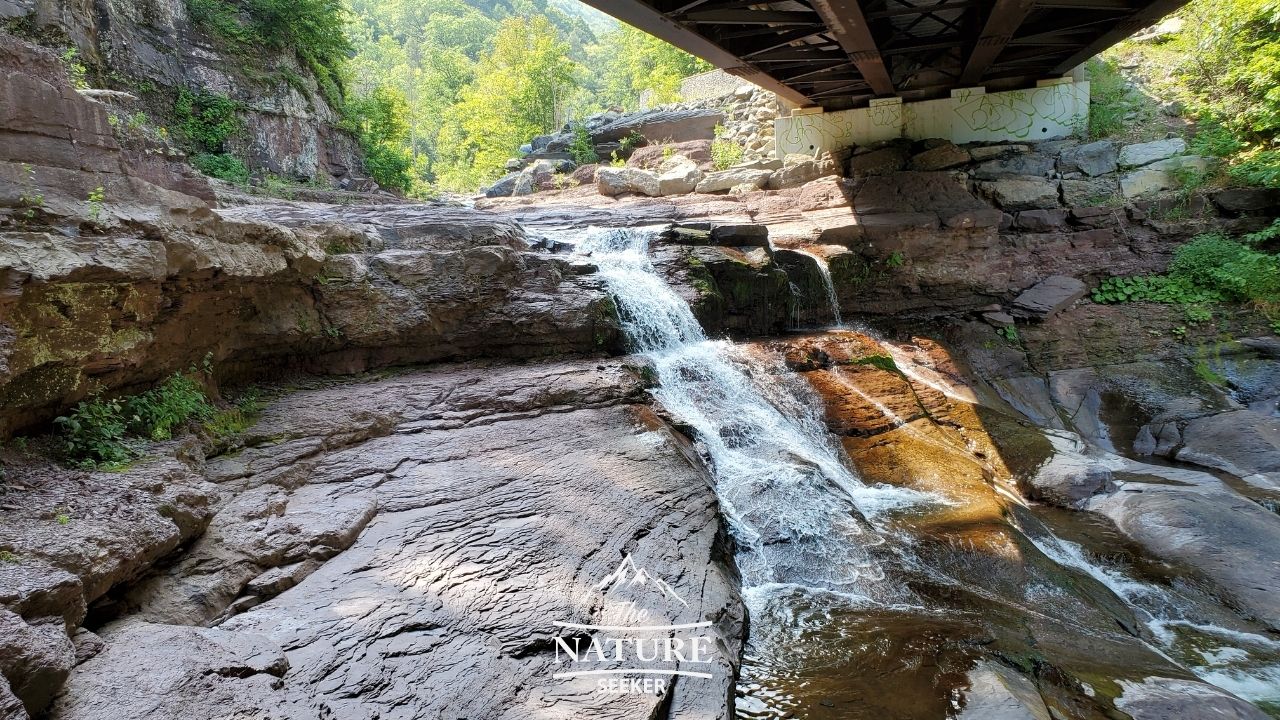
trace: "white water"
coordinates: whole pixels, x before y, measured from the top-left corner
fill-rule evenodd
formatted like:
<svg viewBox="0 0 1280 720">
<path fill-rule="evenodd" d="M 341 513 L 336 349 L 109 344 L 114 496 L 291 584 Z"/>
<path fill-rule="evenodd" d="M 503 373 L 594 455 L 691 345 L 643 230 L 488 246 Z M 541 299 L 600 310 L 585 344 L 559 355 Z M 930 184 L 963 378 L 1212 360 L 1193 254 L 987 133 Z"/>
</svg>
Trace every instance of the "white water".
<svg viewBox="0 0 1280 720">
<path fill-rule="evenodd" d="M 839 327 L 843 326 L 839 303 L 829 265 L 825 258 L 810 252 L 798 249 L 794 251 L 813 259 L 818 269 L 824 285 L 834 326 Z"/>
<path fill-rule="evenodd" d="M 751 357 L 729 342 L 708 340 L 687 303 L 657 275 L 646 253 L 652 231 L 591 229 L 577 249 L 590 254 L 618 307 L 631 348 L 651 358 L 660 381 L 654 395 L 667 409 L 694 429 L 699 448 L 715 475 L 717 495 L 731 520 L 740 550 L 738 560 L 745 587 L 790 583 L 835 590 L 884 602 L 898 601 L 903 591 L 888 584 L 874 552 L 885 541 L 878 531 L 877 517 L 889 510 L 925 500 L 930 496 L 900 488 L 866 485 L 847 468 L 841 447 L 831 437 L 820 415 L 821 401 L 780 363 Z"/>
<path fill-rule="evenodd" d="M 1050 535 L 1044 536 L 1023 532 L 1045 554 L 1061 565 L 1075 569 L 1097 580 L 1130 606 L 1151 631 L 1158 643 L 1160 652 L 1174 662 L 1180 662 L 1202 679 L 1250 701 L 1280 702 L 1280 642 L 1262 635 L 1221 627 L 1212 623 L 1196 621 L 1184 606 L 1191 604 L 1164 588 L 1133 579 L 1117 569 L 1097 563 L 1077 544 Z M 1193 642 L 1192 647 L 1184 647 L 1188 640 Z"/>
</svg>

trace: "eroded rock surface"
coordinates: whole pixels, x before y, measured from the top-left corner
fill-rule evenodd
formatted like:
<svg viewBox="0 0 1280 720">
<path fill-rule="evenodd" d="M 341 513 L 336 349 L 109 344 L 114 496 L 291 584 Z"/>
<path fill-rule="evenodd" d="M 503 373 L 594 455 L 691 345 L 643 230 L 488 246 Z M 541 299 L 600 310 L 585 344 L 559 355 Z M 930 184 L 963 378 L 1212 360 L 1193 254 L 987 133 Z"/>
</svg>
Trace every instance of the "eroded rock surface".
<svg viewBox="0 0 1280 720">
<path fill-rule="evenodd" d="M 231 715 L 278 718 L 355 717 L 649 717 L 668 710 L 680 717 L 725 717 L 745 626 L 729 541 L 706 473 L 685 454 L 681 440 L 645 406 L 640 380 L 615 362 L 574 361 L 527 367 L 446 367 L 365 383 L 345 383 L 291 394 L 270 405 L 239 453 L 211 459 L 204 471 L 219 496 L 210 530 L 175 564 L 163 568 L 116 600 L 119 618 L 100 631 L 105 648 L 78 666 L 50 712 L 52 718 L 222 718 Z M 617 695 L 597 692 L 594 678 L 558 680 L 554 638 L 566 633 L 552 623 L 626 624 L 622 608 L 596 587 L 627 555 L 680 594 L 683 605 L 646 590 L 630 599 L 655 613 L 650 624 L 710 621 L 715 653 L 711 679 L 679 678 L 661 694 Z M 222 611 L 213 630 L 197 627 Z"/>
</svg>

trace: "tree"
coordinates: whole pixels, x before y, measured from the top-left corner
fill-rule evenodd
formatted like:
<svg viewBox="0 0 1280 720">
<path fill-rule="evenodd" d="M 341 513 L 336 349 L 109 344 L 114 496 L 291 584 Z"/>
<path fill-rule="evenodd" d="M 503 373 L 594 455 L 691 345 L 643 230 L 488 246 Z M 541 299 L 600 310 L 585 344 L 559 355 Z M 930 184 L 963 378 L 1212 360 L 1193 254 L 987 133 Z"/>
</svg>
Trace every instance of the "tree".
<svg viewBox="0 0 1280 720">
<path fill-rule="evenodd" d="M 547 18 L 510 17 L 501 23 L 491 51 L 479 61 L 474 81 L 461 90 L 460 101 L 447 111 L 439 142 L 441 156 L 448 168 L 441 176 L 443 184 L 451 189 L 471 189 L 500 173 L 505 160 L 516 154 L 520 145 L 535 135 L 550 132 L 559 126 L 576 89 L 575 77 L 581 69 L 568 58 L 568 47 Z"/>
<path fill-rule="evenodd" d="M 659 104 L 678 101 L 680 80 L 691 75 L 712 69 L 711 65 L 655 37 L 629 26 L 621 26 L 601 37 L 600 43 L 592 47 L 588 53 L 591 66 L 600 70 L 596 95 L 603 104 L 632 108 L 637 107 L 640 94 L 647 90 L 652 91 L 652 103 Z"/>
</svg>

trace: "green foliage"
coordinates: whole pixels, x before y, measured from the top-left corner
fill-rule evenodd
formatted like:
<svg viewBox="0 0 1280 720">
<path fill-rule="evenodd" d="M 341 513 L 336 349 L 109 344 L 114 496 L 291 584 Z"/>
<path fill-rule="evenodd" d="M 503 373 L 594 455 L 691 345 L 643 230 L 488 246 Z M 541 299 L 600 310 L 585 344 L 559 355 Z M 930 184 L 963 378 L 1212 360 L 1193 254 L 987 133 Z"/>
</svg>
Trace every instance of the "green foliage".
<svg viewBox="0 0 1280 720">
<path fill-rule="evenodd" d="M 171 438 L 174 429 L 192 419 L 205 419 L 213 413 L 213 408 L 209 403 L 200 384 L 187 374 L 175 373 L 159 386 L 127 400 L 124 406 L 125 415 L 129 430 L 137 435 L 154 440 L 165 440 Z"/>
<path fill-rule="evenodd" d="M 1093 58 L 1086 63 L 1090 81 L 1090 101 L 1088 127 L 1087 132 L 1090 139 L 1106 137 L 1120 132 L 1125 126 L 1125 116 L 1133 109 L 1127 97 L 1129 93 L 1125 80 L 1114 61 L 1101 58 Z"/>
<path fill-rule="evenodd" d="M 623 25 L 601 37 L 600 43 L 587 50 L 589 66 L 595 70 L 599 79 L 598 96 L 602 105 L 633 109 L 638 107 L 641 94 L 649 90 L 649 104 L 654 105 L 679 101 L 679 82 L 687 76 L 712 69 L 711 65 L 684 52 L 638 29 Z"/>
<path fill-rule="evenodd" d="M 248 182 L 250 174 L 244 163 L 238 158 L 229 154 L 220 154 L 202 153 L 191 158 L 191 164 L 206 175 L 238 184 L 244 184 Z"/>
<path fill-rule="evenodd" d="M 1248 234 L 1242 237 L 1242 241 L 1250 245 L 1255 246 L 1267 243 L 1273 240 L 1280 239 L 1280 219 L 1276 219 L 1267 227 L 1257 232 Z"/>
<path fill-rule="evenodd" d="M 243 130 L 243 124 L 239 115 L 241 104 L 225 96 L 200 90 L 190 90 L 185 88 L 180 90 L 174 106 L 174 114 L 176 125 L 183 139 L 193 148 L 203 153 L 216 154 L 223 152 L 225 143 Z"/>
<path fill-rule="evenodd" d="M 552 131 L 559 127 L 575 92 L 576 78 L 582 71 L 569 57 L 569 46 L 558 37 L 555 29 L 545 17 L 513 17 L 502 21 L 491 49 L 476 65 L 475 80 L 459 91 L 459 102 L 446 110 L 437 145 L 440 165 L 439 184 L 446 189 L 469 190 L 498 177 L 507 159 L 516 155 L 519 147 L 530 137 Z"/>
<path fill-rule="evenodd" d="M 127 463 L 134 458 L 133 447 L 125 440 L 126 424 L 121 401 L 96 398 L 92 400 L 79 402 L 68 415 L 56 418 L 55 422 L 60 434 L 61 449 L 64 456 L 75 465 L 83 467 L 110 466 Z"/>
<path fill-rule="evenodd" d="M 893 268 L 901 267 L 905 262 L 905 256 L 899 251 L 894 251 L 885 261 L 885 263 L 888 267 Z"/>
<path fill-rule="evenodd" d="M 0 550 L 0 563 L 15 563 L 19 562 L 18 556 L 10 550 Z"/>
<path fill-rule="evenodd" d="M 1212 314 L 1205 304 L 1224 301 L 1252 302 L 1270 314 L 1280 301 L 1280 257 L 1256 250 L 1248 244 L 1233 240 L 1220 233 L 1210 233 L 1198 236 L 1177 251 L 1167 274 L 1154 276 L 1116 277 L 1106 279 L 1092 293 L 1093 301 L 1101 303 L 1115 303 L 1133 301 L 1148 301 L 1183 305 L 1188 322 L 1195 324 L 1211 321 Z"/>
<path fill-rule="evenodd" d="M 77 48 L 68 48 L 60 57 L 63 64 L 74 87 L 78 89 L 84 89 L 89 87 L 86 79 L 87 73 L 86 67 L 78 60 L 79 54 Z"/>
<path fill-rule="evenodd" d="M 573 123 L 571 127 L 572 137 L 567 149 L 577 166 L 595 163 L 599 161 L 599 157 L 592 142 L 590 134 L 582 123 Z"/>
<path fill-rule="evenodd" d="M 742 161 L 744 151 L 741 145 L 723 137 L 725 130 L 722 126 L 717 125 L 714 130 L 715 138 L 712 142 L 710 150 L 713 166 L 718 170 L 724 170 Z"/>
<path fill-rule="evenodd" d="M 1008 342 L 1015 344 L 1020 341 L 1020 336 L 1015 326 L 1011 325 L 996 328 L 996 333 Z"/>
<path fill-rule="evenodd" d="M 263 404 L 257 391 L 251 389 L 242 395 L 231 408 L 216 412 L 204 422 L 204 429 L 216 438 L 224 438 L 231 437 L 241 434 L 255 423 L 263 408 Z"/>
<path fill-rule="evenodd" d="M 383 84 L 372 92 L 349 103 L 347 107 L 347 121 L 355 129 L 363 150 L 365 167 L 377 183 L 384 187 L 408 192 L 413 182 L 413 158 L 405 146 L 409 131 L 407 102 L 400 90 Z"/>
<path fill-rule="evenodd" d="M 89 210 L 89 216 L 93 223 L 100 223 L 105 205 L 105 191 L 103 186 L 97 186 L 89 192 L 87 199 Z"/>
<path fill-rule="evenodd" d="M 214 412 L 199 384 L 190 375 L 197 371 L 193 368 L 189 374 L 176 373 L 159 386 L 139 395 L 123 399 L 96 398 L 78 403 L 69 414 L 54 420 L 59 432 L 62 453 L 69 462 L 80 467 L 119 467 L 138 456 L 138 443 L 129 437 L 130 432 L 137 437 L 159 440 L 170 438 L 174 429 L 193 419 L 207 419 Z"/>
<path fill-rule="evenodd" d="M 1161 89 L 1184 103 L 1198 123 L 1198 133 L 1191 143 L 1195 151 L 1229 159 L 1228 175 L 1236 182 L 1280 188 L 1280 147 L 1276 146 L 1280 125 L 1280 0 L 1196 0 L 1180 11 L 1185 25 L 1170 44 L 1173 51 L 1162 69 L 1168 78 Z"/>
</svg>

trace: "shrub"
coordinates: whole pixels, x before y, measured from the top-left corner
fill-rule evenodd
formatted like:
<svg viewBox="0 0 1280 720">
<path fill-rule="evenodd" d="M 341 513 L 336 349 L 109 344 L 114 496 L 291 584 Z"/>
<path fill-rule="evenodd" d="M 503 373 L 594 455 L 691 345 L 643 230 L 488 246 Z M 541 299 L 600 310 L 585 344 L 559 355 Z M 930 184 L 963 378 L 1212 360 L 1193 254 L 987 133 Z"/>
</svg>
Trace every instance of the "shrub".
<svg viewBox="0 0 1280 720">
<path fill-rule="evenodd" d="M 189 374 L 175 373 L 160 385 L 142 394 L 127 398 L 107 400 L 100 398 L 80 402 L 68 415 L 57 418 L 54 422 L 60 433 L 61 446 L 64 457 L 73 464 L 83 467 L 118 466 L 128 462 L 138 455 L 137 442 L 129 439 L 129 434 L 153 440 L 169 439 L 176 428 L 193 419 L 207 419 L 215 414 L 201 387 Z"/>
<path fill-rule="evenodd" d="M 1090 98 L 1088 124 L 1088 135 L 1092 140 L 1119 133 L 1125 126 L 1125 117 L 1132 109 L 1128 100 L 1128 87 L 1115 62 L 1100 58 L 1093 58 L 1086 64 L 1090 80 Z"/>
<path fill-rule="evenodd" d="M 364 155 L 365 168 L 378 184 L 384 187 L 408 191 L 413 183 L 413 158 L 405 146 L 408 136 L 408 103 L 398 89 L 385 85 L 375 88 L 370 94 L 352 101 L 347 105 L 344 125 L 358 136 Z"/>
<path fill-rule="evenodd" d="M 575 163 L 579 165 L 585 165 L 600 162 L 589 132 L 581 123 L 574 123 L 571 128 L 572 137 L 567 149 Z"/>
<path fill-rule="evenodd" d="M 725 130 L 722 126 L 716 126 L 714 131 L 715 135 L 710 150 L 714 167 L 718 170 L 724 170 L 742 161 L 743 151 L 742 146 L 723 137 Z"/>
<path fill-rule="evenodd" d="M 55 424 L 61 435 L 61 449 L 65 457 L 74 464 L 84 467 L 94 467 L 100 465 L 116 465 L 126 463 L 134 457 L 134 452 L 125 439 L 126 427 L 122 403 L 118 400 L 95 399 L 78 403 L 68 415 L 57 418 Z"/>
<path fill-rule="evenodd" d="M 241 104 L 225 96 L 200 90 L 190 90 L 185 88 L 180 90 L 174 108 L 175 120 L 180 133 L 190 146 L 202 152 L 214 154 L 221 153 L 227 141 L 242 131 L 243 124 L 239 116 Z"/>
<path fill-rule="evenodd" d="M 1211 233 L 1198 236 L 1177 251 L 1168 271 L 1165 275 L 1107 278 L 1091 295 L 1096 302 L 1111 303 L 1143 300 L 1188 306 L 1188 318 L 1195 322 L 1207 320 L 1206 309 L 1192 307 L 1200 304 L 1227 300 L 1253 302 L 1266 309 L 1280 303 L 1280 257 L 1260 251 L 1220 233 Z"/>
<path fill-rule="evenodd" d="M 249 179 L 250 174 L 244 163 L 237 157 L 227 154 L 215 154 L 203 153 L 192 157 L 191 164 L 206 175 L 238 184 L 245 184 Z"/>
</svg>

